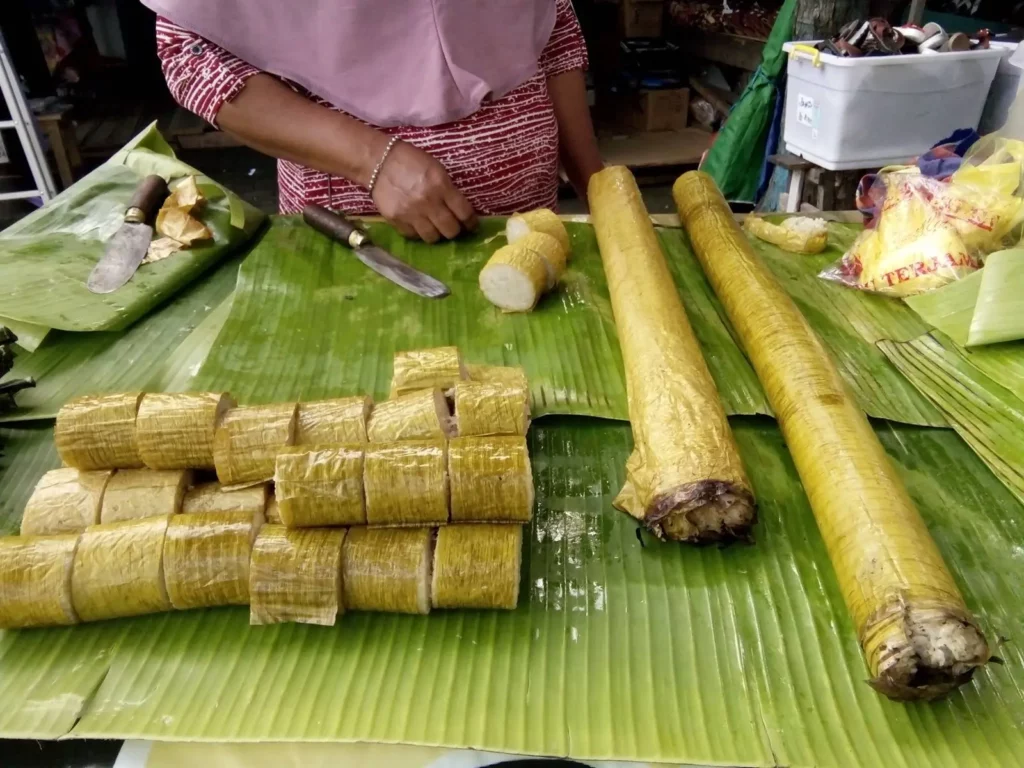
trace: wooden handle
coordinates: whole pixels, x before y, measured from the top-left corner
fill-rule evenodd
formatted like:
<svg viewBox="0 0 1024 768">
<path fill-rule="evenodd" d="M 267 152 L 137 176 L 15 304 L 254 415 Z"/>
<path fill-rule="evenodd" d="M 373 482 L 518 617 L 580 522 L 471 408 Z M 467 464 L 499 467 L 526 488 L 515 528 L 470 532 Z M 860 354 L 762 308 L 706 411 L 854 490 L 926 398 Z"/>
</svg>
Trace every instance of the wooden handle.
<svg viewBox="0 0 1024 768">
<path fill-rule="evenodd" d="M 331 211 L 321 206 L 311 204 L 304 208 L 302 214 L 304 221 L 313 228 L 331 238 L 343 244 L 356 248 L 368 242 L 369 238 L 364 231 L 342 215 Z"/>
<path fill-rule="evenodd" d="M 141 212 L 141 220 L 146 221 L 157 211 L 169 194 L 168 186 L 165 180 L 157 175 L 151 175 L 144 178 L 136 188 L 128 205 L 129 214 L 134 208 Z"/>
</svg>

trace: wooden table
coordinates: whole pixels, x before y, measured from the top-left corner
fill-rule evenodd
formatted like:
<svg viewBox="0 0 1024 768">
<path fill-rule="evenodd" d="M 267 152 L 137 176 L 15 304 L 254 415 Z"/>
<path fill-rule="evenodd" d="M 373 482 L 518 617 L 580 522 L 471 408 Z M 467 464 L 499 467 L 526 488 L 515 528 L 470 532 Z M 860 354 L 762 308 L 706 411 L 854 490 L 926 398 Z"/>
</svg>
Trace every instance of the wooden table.
<svg viewBox="0 0 1024 768">
<path fill-rule="evenodd" d="M 58 105 L 34 116 L 47 139 L 54 157 L 62 187 L 66 188 L 74 182 L 74 170 L 82 164 L 74 129 L 70 120 L 71 105 Z"/>
</svg>

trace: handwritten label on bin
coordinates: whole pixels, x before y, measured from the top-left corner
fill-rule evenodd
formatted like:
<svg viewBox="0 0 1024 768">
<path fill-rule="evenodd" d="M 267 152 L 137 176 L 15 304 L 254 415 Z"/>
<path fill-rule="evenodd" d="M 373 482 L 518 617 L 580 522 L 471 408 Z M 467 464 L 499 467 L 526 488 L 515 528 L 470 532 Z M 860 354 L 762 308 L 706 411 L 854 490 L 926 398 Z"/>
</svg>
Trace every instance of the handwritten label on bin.
<svg viewBox="0 0 1024 768">
<path fill-rule="evenodd" d="M 818 114 L 817 105 L 814 99 L 804 94 L 798 94 L 797 101 L 797 123 L 810 127 L 815 127 Z"/>
</svg>

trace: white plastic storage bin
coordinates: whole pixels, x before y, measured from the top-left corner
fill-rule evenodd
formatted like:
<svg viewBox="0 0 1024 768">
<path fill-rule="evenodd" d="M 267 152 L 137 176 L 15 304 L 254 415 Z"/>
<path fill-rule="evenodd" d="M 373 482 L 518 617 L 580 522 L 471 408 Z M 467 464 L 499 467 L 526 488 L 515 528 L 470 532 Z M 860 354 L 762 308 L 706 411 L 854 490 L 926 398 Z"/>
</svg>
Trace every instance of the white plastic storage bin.
<svg viewBox="0 0 1024 768">
<path fill-rule="evenodd" d="M 1008 52 L 1004 49 L 878 57 L 847 58 L 819 52 L 807 43 L 786 43 L 784 49 L 789 55 L 783 140 L 787 150 L 830 170 L 862 169 L 905 163 L 960 128 L 976 128 L 999 62 Z"/>
<path fill-rule="evenodd" d="M 1022 74 L 1021 68 L 1010 60 L 1017 48 L 1017 43 L 1004 43 L 993 41 L 993 47 L 1008 51 L 1007 55 L 1001 60 L 982 113 L 978 129 L 983 135 L 997 131 L 1005 125 L 1012 105 L 1018 91 Z"/>
</svg>

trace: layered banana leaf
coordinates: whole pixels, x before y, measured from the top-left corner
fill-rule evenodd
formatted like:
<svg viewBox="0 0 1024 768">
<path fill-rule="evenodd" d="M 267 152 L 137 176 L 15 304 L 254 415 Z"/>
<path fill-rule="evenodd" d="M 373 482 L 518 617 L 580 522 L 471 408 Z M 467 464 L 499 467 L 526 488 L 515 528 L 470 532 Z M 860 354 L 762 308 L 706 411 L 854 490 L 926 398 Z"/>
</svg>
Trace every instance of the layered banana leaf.
<svg viewBox="0 0 1024 768">
<path fill-rule="evenodd" d="M 122 330 L 202 275 L 251 238 L 266 216 L 178 159 L 152 125 L 104 164 L 53 199 L 50 203 L 0 233 L 0 315 L 24 330 L 31 323 L 33 342 L 49 327 L 73 332 Z M 171 181 L 195 173 L 200 187 L 207 200 L 201 217 L 214 234 L 214 239 L 153 264 L 143 265 L 133 279 L 116 292 L 104 295 L 92 294 L 85 286 L 89 273 L 102 256 L 107 242 L 122 223 L 126 205 L 140 179 L 153 172 Z"/>
<path fill-rule="evenodd" d="M 1024 400 L 972 363 L 974 359 L 986 356 L 969 353 L 941 334 L 937 333 L 906 342 L 880 342 L 879 347 L 903 374 L 940 409 L 953 427 L 1004 484 L 1024 503 Z"/>
<path fill-rule="evenodd" d="M 588 758 L 767 766 L 874 765 L 986 766 L 1014 764 L 1024 751 L 1024 654 L 1017 643 L 999 649 L 1005 665 L 988 665 L 973 682 L 937 704 L 897 704 L 869 689 L 861 654 L 815 523 L 777 427 L 767 419 L 733 419 L 736 436 L 762 506 L 754 547 L 690 548 L 658 543 L 611 506 L 632 444 L 628 425 L 580 419 L 543 419 L 530 435 L 538 497 L 534 521 L 527 530 L 520 604 L 515 612 L 441 612 L 424 617 L 348 613 L 334 629 L 292 625 L 250 628 L 244 608 L 186 612 L 65 629 L 7 632 L 0 636 L 0 735 L 34 737 L 144 737 L 175 740 L 364 740 L 397 741 Z M 879 432 L 970 603 L 992 634 L 1016 638 L 1024 632 L 1024 610 L 1016 586 L 1024 575 L 1017 548 L 1024 533 L 1023 509 L 952 431 L 885 425 Z M 0 490 L 6 497 L 10 478 L 5 471 Z"/>
<path fill-rule="evenodd" d="M 524 366 L 532 385 L 534 412 L 626 419 L 623 369 L 606 285 L 591 226 L 569 224 L 575 255 L 562 285 L 528 315 L 505 315 L 486 302 L 475 284 L 479 269 L 500 244 L 501 221 L 487 221 L 475 237 L 439 247 L 406 242 L 383 224 L 372 228 L 374 240 L 401 258 L 448 283 L 453 295 L 440 302 L 423 301 L 382 279 L 355 260 L 351 253 L 293 219 L 278 217 L 241 268 L 236 298 L 224 328 L 194 383 L 196 387 L 224 386 L 245 403 L 326 397 L 363 392 L 386 398 L 394 351 L 421 346 L 458 344 L 469 361 Z M 915 338 L 928 328 L 900 302 L 850 291 L 817 279 L 814 274 L 837 253 L 816 258 L 798 257 L 769 247 L 762 252 L 819 331 L 869 416 L 934 427 L 945 424 L 940 413 L 890 365 L 872 343 L 879 338 Z M 759 383 L 733 339 L 727 322 L 681 230 L 661 229 L 658 235 L 728 413 L 746 415 L 771 413 Z M 387 329 L 362 334 L 359 329 Z"/>
</svg>

